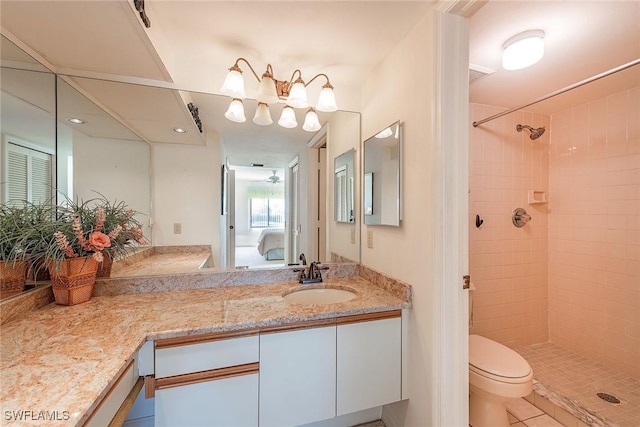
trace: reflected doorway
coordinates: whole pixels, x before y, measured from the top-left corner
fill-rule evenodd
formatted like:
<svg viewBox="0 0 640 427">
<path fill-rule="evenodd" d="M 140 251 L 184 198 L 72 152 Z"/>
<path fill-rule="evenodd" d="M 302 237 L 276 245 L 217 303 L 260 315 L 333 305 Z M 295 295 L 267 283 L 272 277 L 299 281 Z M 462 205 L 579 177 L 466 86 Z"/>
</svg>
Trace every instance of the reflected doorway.
<svg viewBox="0 0 640 427">
<path fill-rule="evenodd" d="M 285 218 L 286 206 L 284 169 L 273 169 L 257 167 L 229 166 L 235 172 L 235 206 L 234 219 L 235 241 L 234 249 L 235 263 L 231 264 L 237 269 L 252 268 L 281 267 L 285 265 L 285 249 L 286 245 L 285 232 Z"/>
</svg>

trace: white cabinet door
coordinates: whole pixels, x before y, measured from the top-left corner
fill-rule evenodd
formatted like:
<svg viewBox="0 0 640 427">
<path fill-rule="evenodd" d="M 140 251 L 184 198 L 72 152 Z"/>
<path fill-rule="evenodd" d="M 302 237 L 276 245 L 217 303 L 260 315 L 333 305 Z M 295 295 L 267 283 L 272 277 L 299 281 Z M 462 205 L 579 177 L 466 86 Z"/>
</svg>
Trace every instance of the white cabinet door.
<svg viewBox="0 0 640 427">
<path fill-rule="evenodd" d="M 353 319 L 342 318 L 338 321 L 337 332 L 337 416 L 401 400 L 401 319 L 399 311 L 371 315 L 353 316 Z M 381 320 L 367 320 L 378 316 L 387 317 Z"/>
<path fill-rule="evenodd" d="M 253 427 L 258 425 L 258 373 L 250 374 L 174 387 L 155 391 L 155 426 L 180 427 L 210 426 L 215 427 Z"/>
<path fill-rule="evenodd" d="M 283 427 L 299 425 L 335 417 L 336 339 L 336 327 L 334 325 L 282 332 L 260 333 L 260 399 L 259 414 L 261 427 Z"/>
</svg>

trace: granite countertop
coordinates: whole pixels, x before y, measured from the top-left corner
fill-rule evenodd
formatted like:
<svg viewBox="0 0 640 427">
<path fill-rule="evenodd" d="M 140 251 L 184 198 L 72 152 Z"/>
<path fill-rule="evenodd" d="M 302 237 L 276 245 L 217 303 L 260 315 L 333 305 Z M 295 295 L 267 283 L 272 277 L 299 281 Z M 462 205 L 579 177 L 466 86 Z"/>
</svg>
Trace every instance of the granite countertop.
<svg viewBox="0 0 640 427">
<path fill-rule="evenodd" d="M 358 276 L 326 279 L 324 285 L 350 288 L 357 293 L 356 298 L 342 303 L 312 306 L 286 303 L 281 296 L 300 286 L 297 282 L 280 282 L 268 284 L 228 286 L 202 289 L 107 296 L 95 296 L 88 302 L 70 307 L 51 304 L 3 326 L 1 331 L 0 394 L 2 425 L 81 425 L 125 368 L 145 340 L 285 324 L 294 322 L 400 309 L 410 307 L 410 303 Z M 69 414 L 68 420 L 46 422 L 33 420 L 41 411 L 56 412 L 63 418 L 63 414 Z M 19 410 L 32 412 L 31 420 L 16 421 L 7 414 Z"/>
</svg>

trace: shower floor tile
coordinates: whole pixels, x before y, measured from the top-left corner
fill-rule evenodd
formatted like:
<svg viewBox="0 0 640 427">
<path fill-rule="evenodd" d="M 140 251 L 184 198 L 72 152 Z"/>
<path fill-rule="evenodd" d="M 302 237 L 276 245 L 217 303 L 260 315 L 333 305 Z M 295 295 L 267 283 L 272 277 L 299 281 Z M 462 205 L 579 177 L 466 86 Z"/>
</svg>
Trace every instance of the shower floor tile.
<svg viewBox="0 0 640 427">
<path fill-rule="evenodd" d="M 640 426 L 640 381 L 549 343 L 544 343 L 521 348 L 517 350 L 532 366 L 534 373 L 534 380 L 539 383 L 535 387 L 547 390 L 550 394 L 549 400 L 586 422 L 598 426 L 606 426 L 635 427 Z M 609 403 L 596 395 L 602 392 L 619 398 L 620 403 Z"/>
</svg>

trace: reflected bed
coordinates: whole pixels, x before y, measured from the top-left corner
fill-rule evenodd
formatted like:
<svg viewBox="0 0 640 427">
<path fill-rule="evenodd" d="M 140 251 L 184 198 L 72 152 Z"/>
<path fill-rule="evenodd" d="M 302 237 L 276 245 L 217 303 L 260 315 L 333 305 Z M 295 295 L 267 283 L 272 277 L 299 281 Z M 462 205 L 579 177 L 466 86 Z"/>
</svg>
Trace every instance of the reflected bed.
<svg viewBox="0 0 640 427">
<path fill-rule="evenodd" d="M 257 248 L 259 253 L 263 256 L 265 260 L 284 260 L 284 228 L 264 228 L 262 231 L 258 239 L 258 244 Z"/>
</svg>

